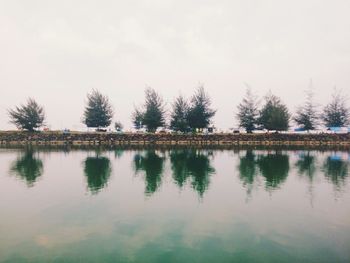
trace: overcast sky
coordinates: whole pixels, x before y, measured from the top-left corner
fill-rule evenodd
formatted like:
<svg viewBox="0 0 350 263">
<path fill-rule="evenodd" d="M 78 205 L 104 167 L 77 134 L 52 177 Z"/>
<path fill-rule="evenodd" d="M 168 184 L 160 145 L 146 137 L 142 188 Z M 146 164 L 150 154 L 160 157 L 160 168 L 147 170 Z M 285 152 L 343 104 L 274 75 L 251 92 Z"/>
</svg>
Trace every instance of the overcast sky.
<svg viewBox="0 0 350 263">
<path fill-rule="evenodd" d="M 189 96 L 201 82 L 212 98 L 213 106 L 218 110 L 214 120 L 216 126 L 226 128 L 235 126 L 234 112 L 245 91 L 245 83 L 249 84 L 257 95 L 264 96 L 269 90 L 281 97 L 293 112 L 304 98 L 304 92 L 312 78 L 317 101 L 323 104 L 327 102 L 335 85 L 349 95 L 350 87 L 350 0 L 344 0 L 153 0 L 130 0 L 126 1 L 106 0 L 51 0 L 0 0 L 0 129 L 13 129 L 13 125 L 9 124 L 6 110 L 25 101 L 28 97 L 32 97 L 45 106 L 47 122 L 53 129 L 65 127 L 75 129 L 82 128 L 81 119 L 87 92 L 94 88 L 109 96 L 115 108 L 115 120 L 119 120 L 127 127 L 131 126 L 130 116 L 135 105 L 142 104 L 146 85 L 160 92 L 169 105 L 178 94 Z"/>
</svg>

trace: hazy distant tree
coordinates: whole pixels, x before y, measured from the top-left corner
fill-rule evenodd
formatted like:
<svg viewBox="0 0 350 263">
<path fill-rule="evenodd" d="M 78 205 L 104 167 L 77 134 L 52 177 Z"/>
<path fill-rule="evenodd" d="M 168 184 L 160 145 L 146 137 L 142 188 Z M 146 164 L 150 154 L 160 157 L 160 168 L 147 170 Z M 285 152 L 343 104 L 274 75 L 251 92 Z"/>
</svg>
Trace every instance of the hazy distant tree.
<svg viewBox="0 0 350 263">
<path fill-rule="evenodd" d="M 294 121 L 299 125 L 306 130 L 313 130 L 315 129 L 318 122 L 319 116 L 317 112 L 317 107 L 313 100 L 314 94 L 312 88 L 311 82 L 309 88 L 306 92 L 306 100 L 304 104 L 304 105 L 298 107 L 296 114 L 293 118 Z"/>
<path fill-rule="evenodd" d="M 106 127 L 110 125 L 112 120 L 113 114 L 113 110 L 109 100 L 107 96 L 102 95 L 99 91 L 94 90 L 87 95 L 88 102 L 84 112 L 83 123 L 88 127 L 92 127 L 96 128 L 101 127 Z"/>
<path fill-rule="evenodd" d="M 38 128 L 42 126 L 44 122 L 45 116 L 44 110 L 42 106 L 39 106 L 35 100 L 31 98 L 29 98 L 26 104 L 20 106 L 13 109 L 8 110 L 8 113 L 10 118 L 10 122 L 14 124 L 17 128 L 22 129 L 28 130 L 29 131 L 33 131 Z"/>
<path fill-rule="evenodd" d="M 137 108 L 136 107 L 132 115 L 132 122 L 135 128 L 137 129 L 141 129 L 143 126 L 144 113 L 139 109 Z"/>
<path fill-rule="evenodd" d="M 155 90 L 151 88 L 147 88 L 145 91 L 145 112 L 143 113 L 143 117 L 142 121 L 143 123 L 146 127 L 148 132 L 155 132 L 158 127 L 163 127 L 165 124 L 165 106 L 162 98 Z"/>
<path fill-rule="evenodd" d="M 248 133 L 252 132 L 256 127 L 258 120 L 259 111 L 258 110 L 258 102 L 256 97 L 252 92 L 249 86 L 246 90 L 246 92 L 245 96 L 240 104 L 238 105 L 238 109 L 237 118 L 239 121 L 240 128 L 241 127 L 245 128 Z"/>
<path fill-rule="evenodd" d="M 186 132 L 189 128 L 188 119 L 188 112 L 189 108 L 188 104 L 186 100 L 183 96 L 179 96 L 175 101 L 173 105 L 172 106 L 172 111 L 171 115 L 170 128 L 176 131 Z"/>
<path fill-rule="evenodd" d="M 117 121 L 116 123 L 115 121 L 115 130 L 117 131 L 121 131 L 123 128 L 123 126 L 121 122 Z"/>
<path fill-rule="evenodd" d="M 339 90 L 335 89 L 333 94 L 332 95 L 332 101 L 327 105 L 325 107 L 323 111 L 322 118 L 324 122 L 327 127 L 340 127 L 345 126 L 350 123 L 349 122 L 350 116 L 350 111 L 346 104 L 346 99 L 342 93 Z"/>
<path fill-rule="evenodd" d="M 259 122 L 262 126 L 264 128 L 268 130 L 274 130 L 278 131 L 287 130 L 289 126 L 289 123 L 290 115 L 286 106 L 286 105 L 281 102 L 280 98 L 270 93 L 265 98 L 265 104 L 260 112 L 259 121 Z"/>
<path fill-rule="evenodd" d="M 188 120 L 190 128 L 195 129 L 202 129 L 208 127 L 211 121 L 211 118 L 215 115 L 216 111 L 216 110 L 211 109 L 211 102 L 210 98 L 206 93 L 203 86 L 200 86 L 196 91 L 191 100 L 191 103 L 188 114 Z"/>
</svg>

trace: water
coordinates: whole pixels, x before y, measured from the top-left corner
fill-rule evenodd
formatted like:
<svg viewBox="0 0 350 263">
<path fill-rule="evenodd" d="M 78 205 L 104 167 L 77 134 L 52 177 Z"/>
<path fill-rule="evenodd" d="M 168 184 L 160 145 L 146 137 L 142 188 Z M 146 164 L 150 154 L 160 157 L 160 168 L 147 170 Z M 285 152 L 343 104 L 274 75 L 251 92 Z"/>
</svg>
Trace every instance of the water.
<svg viewBox="0 0 350 263">
<path fill-rule="evenodd" d="M 318 262 L 350 262 L 350 212 L 349 151 L 270 150 L 156 150 L 92 150 L 0 149 L 0 262 Z"/>
</svg>

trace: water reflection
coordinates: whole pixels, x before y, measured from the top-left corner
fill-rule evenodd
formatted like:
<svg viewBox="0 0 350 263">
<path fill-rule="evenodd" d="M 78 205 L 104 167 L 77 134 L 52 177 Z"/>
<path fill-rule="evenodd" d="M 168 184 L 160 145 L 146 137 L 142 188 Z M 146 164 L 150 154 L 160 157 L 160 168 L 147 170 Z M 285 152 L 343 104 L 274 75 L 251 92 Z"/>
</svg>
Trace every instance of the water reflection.
<svg viewBox="0 0 350 263">
<path fill-rule="evenodd" d="M 25 150 L 24 155 L 22 152 L 16 161 L 11 165 L 10 172 L 12 174 L 14 174 L 21 179 L 25 181 L 28 187 L 33 187 L 38 178 L 42 175 L 43 171 L 43 163 L 41 159 L 39 159 L 38 154 L 37 156 L 33 150 L 29 148 Z"/>
<path fill-rule="evenodd" d="M 195 150 L 191 149 L 192 150 L 177 150 L 171 151 L 170 156 L 171 166 L 173 174 L 173 177 L 177 185 L 182 188 L 189 178 L 191 181 L 191 185 L 198 193 L 202 197 L 205 191 L 208 189 L 210 181 L 210 176 L 215 173 L 215 169 L 211 166 L 209 156 L 213 155 L 211 152 Z"/>
<path fill-rule="evenodd" d="M 247 150 L 245 156 L 241 157 L 240 158 L 239 166 L 238 167 L 240 176 L 240 180 L 242 181 L 244 187 L 246 187 L 248 196 L 250 196 L 252 191 L 254 181 L 257 174 L 256 167 L 256 157 L 252 150 Z"/>
<path fill-rule="evenodd" d="M 173 178 L 176 184 L 181 188 L 184 186 L 188 179 L 189 175 L 188 166 L 187 168 L 188 157 L 189 153 L 188 150 L 173 150 L 175 151 L 171 151 L 170 155 L 171 167 L 173 175 Z"/>
<path fill-rule="evenodd" d="M 22 152 L 17 157 L 18 150 L 0 151 L 0 209 L 1 213 L 0 242 L 0 262 L 248 262 L 349 262 L 350 225 L 348 201 L 350 197 L 349 172 L 349 154 L 342 152 L 340 159 L 330 152 L 308 151 L 234 150 L 216 151 L 178 148 L 167 151 L 151 150 L 104 151 L 92 154 L 86 150 L 72 151 L 67 155 L 58 151 L 51 151 L 49 159 L 40 151 Z M 28 182 L 36 182 L 40 176 L 44 179 L 38 188 L 29 191 L 16 185 L 22 183 L 7 177 L 10 170 Z M 310 207 L 307 196 L 304 192 L 305 186 L 311 185 L 309 177 L 314 187 L 314 207 Z M 342 186 L 339 200 L 334 200 L 333 184 Z M 248 188 L 255 197 L 247 204 L 244 200 Z M 86 191 L 96 193 L 102 189 L 106 190 L 96 198 L 86 195 Z M 111 180 L 113 169 L 118 168 L 118 180 Z M 270 189 L 281 188 L 272 198 Z M 153 197 L 144 199 L 144 192 Z M 139 180 L 135 180 L 135 172 L 139 174 Z M 175 193 L 181 188 L 181 195 Z M 64 189 L 64 194 L 56 189 Z"/>
<path fill-rule="evenodd" d="M 266 188 L 273 190 L 280 187 L 280 186 L 286 179 L 288 175 L 289 171 L 289 156 L 277 151 L 273 153 L 269 153 L 266 155 L 258 155 L 257 162 L 261 175 L 266 178 Z"/>
<path fill-rule="evenodd" d="M 134 168 L 136 173 L 143 171 L 145 175 L 146 186 L 145 193 L 146 195 L 150 195 L 157 191 L 157 190 L 161 184 L 161 182 L 164 166 L 164 162 L 165 158 L 157 154 L 155 150 L 148 150 L 144 154 L 138 153 L 134 156 Z"/>
<path fill-rule="evenodd" d="M 327 179 L 333 183 L 337 190 L 340 190 L 341 186 L 345 184 L 345 181 L 348 175 L 348 169 L 349 163 L 346 161 L 342 160 L 341 156 L 336 155 L 332 155 L 328 157 L 327 157 L 324 163 L 323 168 L 324 173 Z"/>
<path fill-rule="evenodd" d="M 296 166 L 298 170 L 298 174 L 301 176 L 306 176 L 311 182 L 316 172 L 315 156 L 312 156 L 310 152 L 309 151 L 307 152 L 303 152 L 299 154 L 299 158 L 297 162 L 296 161 Z"/>
<path fill-rule="evenodd" d="M 111 164 L 109 158 L 101 156 L 98 155 L 94 157 L 87 157 L 84 162 L 84 173 L 87 179 L 87 182 L 88 188 L 92 194 L 96 194 L 102 189 L 107 186 L 109 178 L 110 178 L 111 174 Z"/>
</svg>

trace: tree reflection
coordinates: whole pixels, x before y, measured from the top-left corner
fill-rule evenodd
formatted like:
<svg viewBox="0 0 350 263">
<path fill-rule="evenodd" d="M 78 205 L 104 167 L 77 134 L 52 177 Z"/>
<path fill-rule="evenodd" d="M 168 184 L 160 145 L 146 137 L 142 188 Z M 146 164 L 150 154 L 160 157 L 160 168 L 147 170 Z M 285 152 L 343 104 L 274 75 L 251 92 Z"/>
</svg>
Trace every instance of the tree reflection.
<svg viewBox="0 0 350 263">
<path fill-rule="evenodd" d="M 175 151 L 171 151 L 170 155 L 171 167 L 173 173 L 173 177 L 176 184 L 181 188 L 183 187 L 187 180 L 189 176 L 189 173 L 187 165 L 188 160 L 189 156 L 189 151 L 187 150 L 173 150 Z"/>
<path fill-rule="evenodd" d="M 122 149 L 115 149 L 114 151 L 114 155 L 116 159 L 120 159 L 124 153 L 124 150 Z"/>
<path fill-rule="evenodd" d="M 325 161 L 323 168 L 326 178 L 332 182 L 336 187 L 339 190 L 341 186 L 345 184 L 345 181 L 348 175 L 348 162 L 346 162 L 342 160 L 336 156 L 329 156 Z"/>
<path fill-rule="evenodd" d="M 26 181 L 28 187 L 32 187 L 40 176 L 42 175 L 43 171 L 43 162 L 36 156 L 35 155 L 34 151 L 31 149 L 27 149 L 12 165 L 10 171 L 13 175 L 14 174 L 24 181 Z"/>
<path fill-rule="evenodd" d="M 160 157 L 154 150 L 149 150 L 144 155 L 140 154 L 136 154 L 134 157 L 134 162 L 135 172 L 143 171 L 145 174 L 146 187 L 145 191 L 146 195 L 150 195 L 157 191 L 161 183 L 162 176 L 163 172 L 164 161 L 164 157 Z"/>
<path fill-rule="evenodd" d="M 279 187 L 279 185 L 285 181 L 288 175 L 289 171 L 289 159 L 288 155 L 285 155 L 278 152 L 273 153 L 275 154 L 260 155 L 258 158 L 257 163 L 261 173 L 266 179 L 266 189 L 275 189 Z"/>
<path fill-rule="evenodd" d="M 242 182 L 244 187 L 246 187 L 248 195 L 250 195 L 252 190 L 253 184 L 257 173 L 256 170 L 256 164 L 255 155 L 252 150 L 247 150 L 246 155 L 242 157 L 240 157 L 239 169 L 240 175 L 240 179 Z"/>
<path fill-rule="evenodd" d="M 299 156 L 299 160 L 296 162 L 296 166 L 298 170 L 298 173 L 300 176 L 305 175 L 311 182 L 316 172 L 315 159 L 316 158 L 309 153 L 311 152 L 306 152 L 308 153 L 304 153 Z"/>
<path fill-rule="evenodd" d="M 191 181 L 191 185 L 199 194 L 202 197 L 204 193 L 208 188 L 210 181 L 210 177 L 216 170 L 210 165 L 210 161 L 208 157 L 210 153 L 194 150 L 183 150 L 179 151 L 172 151 L 170 155 L 171 166 L 173 173 L 173 177 L 175 181 L 178 186 L 182 187 L 190 177 Z"/>
<path fill-rule="evenodd" d="M 84 173 L 87 179 L 88 188 L 91 192 L 92 194 L 96 194 L 102 189 L 107 186 L 111 173 L 111 166 L 110 161 L 107 157 L 97 156 L 95 157 L 87 157 L 84 162 Z"/>
</svg>

